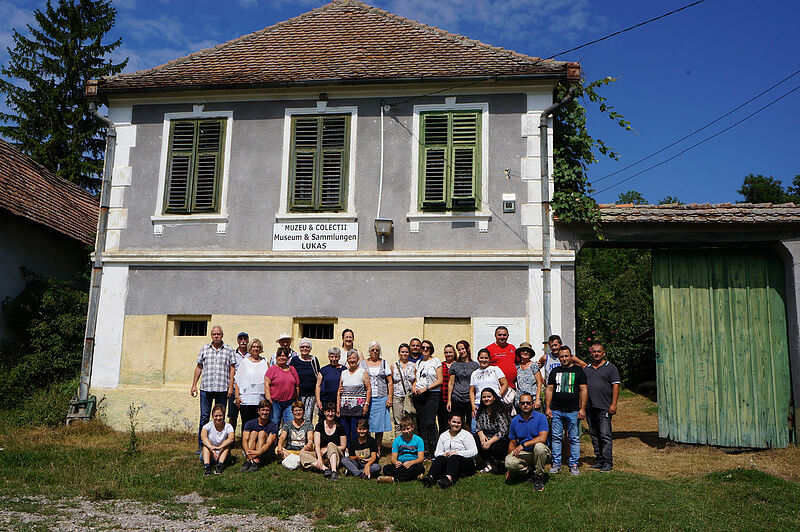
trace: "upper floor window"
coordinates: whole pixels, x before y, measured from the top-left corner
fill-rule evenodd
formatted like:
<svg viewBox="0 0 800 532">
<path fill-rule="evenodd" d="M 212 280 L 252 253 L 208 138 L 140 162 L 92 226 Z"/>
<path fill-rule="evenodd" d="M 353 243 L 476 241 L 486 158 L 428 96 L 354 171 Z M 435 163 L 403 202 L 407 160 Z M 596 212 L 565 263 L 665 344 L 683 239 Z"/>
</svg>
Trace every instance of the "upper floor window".
<svg viewBox="0 0 800 532">
<path fill-rule="evenodd" d="M 419 211 L 467 210 L 473 211 L 480 207 L 481 175 L 481 111 L 459 111 L 431 111 L 420 113 L 420 123 L 419 192 Z"/>
<path fill-rule="evenodd" d="M 171 214 L 216 213 L 220 212 L 220 196 L 223 168 L 223 159 L 226 122 L 224 118 L 204 119 L 171 120 L 170 126 L 166 184 L 163 213 Z"/>
<path fill-rule="evenodd" d="M 326 114 L 324 115 L 292 115 L 291 136 L 288 210 L 292 212 L 338 212 L 347 210 L 347 191 L 351 114 Z"/>
</svg>

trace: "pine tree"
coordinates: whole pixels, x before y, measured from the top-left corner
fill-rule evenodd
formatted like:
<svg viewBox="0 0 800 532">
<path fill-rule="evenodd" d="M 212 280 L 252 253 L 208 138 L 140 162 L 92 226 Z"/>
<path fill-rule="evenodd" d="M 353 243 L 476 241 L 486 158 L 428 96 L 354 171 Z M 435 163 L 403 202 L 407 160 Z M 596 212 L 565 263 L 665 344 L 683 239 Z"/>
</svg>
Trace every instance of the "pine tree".
<svg viewBox="0 0 800 532">
<path fill-rule="evenodd" d="M 121 38 L 109 44 L 101 43 L 105 35 L 113 26 L 117 12 L 107 0 L 58 0 L 56 8 L 47 0 L 45 10 L 35 10 L 36 27 L 29 25 L 30 39 L 13 30 L 14 47 L 8 49 L 11 58 L 1 71 L 5 79 L 0 79 L 0 92 L 5 93 L 9 112 L 0 114 L 0 134 L 15 144 L 22 151 L 58 175 L 93 191 L 99 188 L 104 146 L 105 131 L 87 111 L 88 102 L 84 96 L 84 87 L 87 80 L 120 73 L 127 63 L 127 59 L 115 64 L 106 56 L 121 45 Z"/>
</svg>

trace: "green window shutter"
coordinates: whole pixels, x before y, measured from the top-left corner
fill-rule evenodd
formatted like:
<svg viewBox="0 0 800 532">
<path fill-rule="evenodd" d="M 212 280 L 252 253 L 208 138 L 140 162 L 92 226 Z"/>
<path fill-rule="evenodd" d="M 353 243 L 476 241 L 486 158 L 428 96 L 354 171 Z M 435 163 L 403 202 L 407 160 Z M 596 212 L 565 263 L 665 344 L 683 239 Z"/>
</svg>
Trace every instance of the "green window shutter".
<svg viewBox="0 0 800 532">
<path fill-rule="evenodd" d="M 346 210 L 345 201 L 349 147 L 349 115 L 331 115 L 315 116 L 304 115 L 293 117 L 292 132 L 289 211 L 332 212 Z"/>
<path fill-rule="evenodd" d="M 182 214 L 219 212 L 219 194 L 222 166 L 222 152 L 224 144 L 224 120 L 182 120 L 172 122 L 170 132 L 170 146 L 166 193 L 165 212 Z"/>
<path fill-rule="evenodd" d="M 480 120 L 481 116 L 479 111 L 467 112 L 435 112 L 422 114 L 422 150 L 420 165 L 420 197 L 419 206 L 421 210 L 474 210 L 477 206 L 477 194 L 480 182 Z"/>
</svg>

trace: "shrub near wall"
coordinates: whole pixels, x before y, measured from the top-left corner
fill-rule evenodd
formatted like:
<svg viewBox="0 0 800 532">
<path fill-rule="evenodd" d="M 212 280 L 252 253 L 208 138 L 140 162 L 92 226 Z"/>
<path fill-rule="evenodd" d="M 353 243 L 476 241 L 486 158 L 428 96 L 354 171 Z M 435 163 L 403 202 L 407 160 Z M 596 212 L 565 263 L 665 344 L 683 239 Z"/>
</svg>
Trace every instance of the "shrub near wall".
<svg viewBox="0 0 800 532">
<path fill-rule="evenodd" d="M 634 340 L 654 327 L 652 287 L 652 262 L 650 250 L 636 249 L 615 249 L 585 248 L 579 253 L 576 264 L 577 319 L 577 332 L 579 357 L 589 361 L 588 350 L 591 342 L 597 340 L 605 344 L 608 359 L 617 366 L 624 384 L 628 387 L 647 381 L 655 380 L 655 363 L 653 342 L 642 343 Z"/>
<path fill-rule="evenodd" d="M 38 276 L 25 271 L 28 282 L 20 295 L 3 300 L 2 309 L 9 335 L 0 348 L 0 408 L 6 411 L 7 421 L 27 425 L 57 425 L 64 422 L 70 398 L 77 388 L 77 379 L 80 369 L 88 300 L 86 274 L 72 282 Z"/>
</svg>

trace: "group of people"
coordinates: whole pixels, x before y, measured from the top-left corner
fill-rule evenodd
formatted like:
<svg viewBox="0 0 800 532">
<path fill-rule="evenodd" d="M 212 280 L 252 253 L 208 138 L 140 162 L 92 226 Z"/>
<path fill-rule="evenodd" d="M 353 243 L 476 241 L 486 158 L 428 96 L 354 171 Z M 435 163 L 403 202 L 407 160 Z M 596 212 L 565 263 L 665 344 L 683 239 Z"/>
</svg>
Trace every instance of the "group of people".
<svg viewBox="0 0 800 532">
<path fill-rule="evenodd" d="M 549 352 L 537 359 L 530 343 L 522 342 L 517 348 L 508 342 L 508 328 L 501 326 L 495 330 L 495 342 L 479 350 L 475 362 L 466 339 L 443 347 L 443 361 L 436 357 L 433 342 L 414 338 L 398 347 L 398 361 L 390 365 L 382 357 L 381 344 L 370 342 L 365 358 L 354 346 L 354 332 L 345 328 L 341 346 L 328 349 L 329 364 L 322 366 L 312 353 L 312 340 L 303 338 L 294 352 L 291 334 L 280 335 L 275 353 L 265 359 L 263 343 L 243 332 L 237 336 L 238 350 L 224 344 L 221 326 L 211 329 L 211 343 L 200 349 L 190 394 L 196 396 L 201 375 L 198 444 L 206 474 L 220 473 L 233 448 L 238 417 L 242 420 L 243 471 L 255 471 L 274 456 L 288 469 L 313 469 L 336 481 L 340 467 L 349 475 L 389 482 L 419 479 L 425 485 L 445 488 L 476 471 L 475 458 L 480 457 L 485 472 L 525 475 L 538 491 L 543 489 L 543 474 L 548 463 L 550 475 L 561 471 L 563 438 L 569 439 L 569 471 L 579 475 L 580 421 L 586 418 L 595 454 L 593 469 L 613 470 L 611 417 L 616 413 L 620 382 L 618 370 L 605 359 L 605 348 L 597 341 L 590 346 L 590 364 L 578 358 L 557 334 L 549 338 Z M 384 433 L 395 430 L 388 463 L 381 469 L 380 463 Z M 432 461 L 426 475 L 423 464 Z"/>
</svg>

